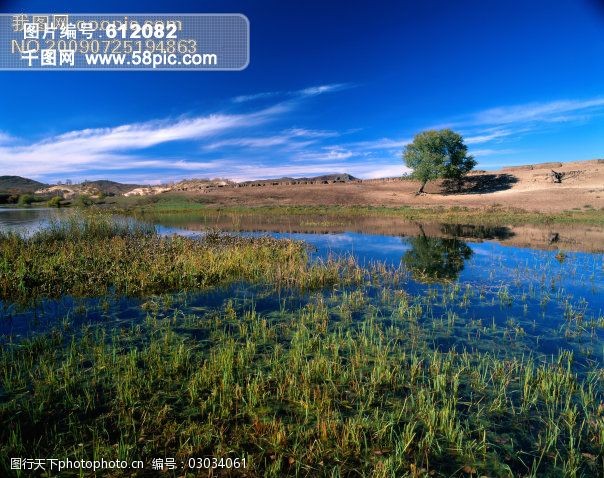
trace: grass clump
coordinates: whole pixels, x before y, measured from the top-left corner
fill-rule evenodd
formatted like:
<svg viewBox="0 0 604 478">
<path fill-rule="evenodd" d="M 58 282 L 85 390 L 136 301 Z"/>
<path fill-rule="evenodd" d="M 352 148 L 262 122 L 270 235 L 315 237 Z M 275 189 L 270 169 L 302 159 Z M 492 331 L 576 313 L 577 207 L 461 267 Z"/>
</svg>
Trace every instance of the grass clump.
<svg viewBox="0 0 604 478">
<path fill-rule="evenodd" d="M 64 295 L 97 296 L 109 293 L 136 295 L 209 287 L 240 280 L 289 286 L 315 287 L 335 281 L 340 273 L 335 262 L 326 267 L 309 265 L 307 247 L 299 241 L 278 240 L 267 237 L 247 238 L 211 233 L 201 238 L 159 235 L 152 226 L 126 219 L 121 220 L 101 215 L 73 216 L 53 223 L 49 227 L 28 237 L 4 232 L 0 238 L 0 298 L 9 301 L 24 301 L 41 297 L 58 297 Z"/>
</svg>

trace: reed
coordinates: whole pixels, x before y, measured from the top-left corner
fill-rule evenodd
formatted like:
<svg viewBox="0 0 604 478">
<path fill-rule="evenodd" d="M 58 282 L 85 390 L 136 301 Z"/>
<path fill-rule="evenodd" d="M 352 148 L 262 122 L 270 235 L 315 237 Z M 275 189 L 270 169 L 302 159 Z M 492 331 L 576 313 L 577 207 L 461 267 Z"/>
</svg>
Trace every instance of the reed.
<svg viewBox="0 0 604 478">
<path fill-rule="evenodd" d="M 226 215 L 234 218 L 248 216 L 260 218 L 281 217 L 300 217 L 304 221 L 323 226 L 346 223 L 358 216 L 389 217 L 413 221 L 436 222 L 446 224 L 467 224 L 491 226 L 533 224 L 577 224 L 604 225 L 604 211 L 600 209 L 570 210 L 551 213 L 535 212 L 517 208 L 497 207 L 472 208 L 455 206 L 451 207 L 413 207 L 409 206 L 397 207 L 375 206 L 219 206 L 205 205 L 183 198 L 174 197 L 171 201 L 158 203 L 119 203 L 112 206 L 113 210 L 124 214 L 145 215 L 154 215 L 187 214 L 187 217 L 208 218 Z"/>
<path fill-rule="evenodd" d="M 53 223 L 47 228 L 28 237 L 16 234 L 4 233 L 0 235 L 0 298 L 7 301 L 20 302 L 43 297 L 78 296 L 99 296 L 110 293 L 137 296 L 145 294 L 213 287 L 242 280 L 258 283 L 309 288 L 321 287 L 340 280 L 353 280 L 361 274 L 357 265 L 342 266 L 336 261 L 329 261 L 323 264 L 310 264 L 307 248 L 303 243 L 289 240 L 278 240 L 267 237 L 245 238 L 219 233 L 209 233 L 201 238 L 159 235 L 154 228 L 132 220 L 120 220 L 99 214 L 73 217 Z"/>
</svg>

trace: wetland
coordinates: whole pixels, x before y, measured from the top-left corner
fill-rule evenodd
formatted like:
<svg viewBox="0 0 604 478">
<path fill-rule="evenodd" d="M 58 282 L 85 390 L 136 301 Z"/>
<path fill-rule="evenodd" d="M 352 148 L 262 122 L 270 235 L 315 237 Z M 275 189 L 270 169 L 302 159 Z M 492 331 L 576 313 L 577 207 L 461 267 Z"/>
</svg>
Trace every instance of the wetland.
<svg viewBox="0 0 604 478">
<path fill-rule="evenodd" d="M 604 467 L 604 229 L 597 224 L 465 223 L 411 220 L 375 214 L 245 214 L 240 211 L 114 216 L 98 212 L 0 209 L 0 468 L 10 471 L 11 457 L 69 457 L 151 461 L 156 458 L 174 458 L 183 469 L 156 471 L 157 476 L 498 476 L 602 476 Z M 188 467 L 190 457 L 245 458 L 246 468 L 203 470 Z M 113 470 L 114 476 L 131 476 L 131 472 Z"/>
</svg>

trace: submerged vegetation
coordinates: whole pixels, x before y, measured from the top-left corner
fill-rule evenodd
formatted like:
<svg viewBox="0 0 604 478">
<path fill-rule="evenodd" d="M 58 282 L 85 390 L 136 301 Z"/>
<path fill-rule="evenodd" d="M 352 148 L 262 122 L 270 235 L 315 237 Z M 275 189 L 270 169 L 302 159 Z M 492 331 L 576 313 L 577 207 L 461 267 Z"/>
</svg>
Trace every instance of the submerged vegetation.
<svg viewBox="0 0 604 478">
<path fill-rule="evenodd" d="M 24 341 L 8 344 L 0 354 L 1 384 L 5 402 L 0 409 L 1 458 L 5 465 L 10 456 L 110 457 L 149 462 L 156 456 L 169 456 L 186 463 L 190 456 L 245 457 L 248 466 L 240 476 L 350 476 L 471 476 L 600 476 L 604 468 L 604 410 L 601 369 L 581 367 L 577 373 L 573 353 L 563 350 L 555 357 L 533 354 L 519 343 L 517 325 L 485 326 L 449 316 L 446 321 L 425 322 L 422 301 L 384 290 L 374 308 L 363 293 L 345 291 L 313 295 L 304 307 L 290 309 L 284 306 L 267 313 L 257 313 L 252 302 L 242 303 L 227 300 L 222 307 L 194 313 L 162 303 L 160 298 L 145 302 L 146 319 L 110 331 L 101 325 L 72 329 L 70 325 Z M 444 350 L 432 347 L 435 339 L 452 335 L 459 326 L 469 337 L 460 347 Z M 482 349 L 490 341 L 500 341 L 507 346 L 490 351 Z"/>
<path fill-rule="evenodd" d="M 56 318 L 52 327 L 23 336 L 3 334 L 0 355 L 0 468 L 9 471 L 11 457 L 144 460 L 148 471 L 137 476 L 318 476 L 427 477 L 471 476 L 514 477 L 602 476 L 604 472 L 604 380 L 602 339 L 603 313 L 565 290 L 561 277 L 577 276 L 585 286 L 595 288 L 603 265 L 576 263 L 571 252 L 561 262 L 552 254 L 537 264 L 521 263 L 509 271 L 503 258 L 493 256 L 481 284 L 463 283 L 458 277 L 473 252 L 462 240 L 416 237 L 399 268 L 375 262 L 361 267 L 352 257 L 322 261 L 310 260 L 308 248 L 301 242 L 210 233 L 202 237 L 162 236 L 144 223 L 93 216 L 73 216 L 29 236 L 4 234 L 0 241 L 0 287 L 4 303 L 67 295 L 101 297 L 100 301 L 84 298 Z M 192 468 L 190 457 L 245 458 L 246 468 L 209 470 Z M 115 322 L 110 297 L 134 296 L 135 314 Z M 152 459 L 173 457 L 182 468 L 149 474 Z M 114 470 L 102 476 L 133 476 L 134 470 Z M 221 297 L 216 304 L 205 298 L 210 289 Z"/>
</svg>

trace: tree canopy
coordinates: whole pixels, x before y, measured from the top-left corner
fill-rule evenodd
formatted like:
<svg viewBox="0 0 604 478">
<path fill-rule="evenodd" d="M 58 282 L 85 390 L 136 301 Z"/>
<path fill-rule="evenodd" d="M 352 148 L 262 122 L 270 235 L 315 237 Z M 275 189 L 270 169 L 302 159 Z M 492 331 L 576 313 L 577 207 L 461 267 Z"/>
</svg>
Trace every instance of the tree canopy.
<svg viewBox="0 0 604 478">
<path fill-rule="evenodd" d="M 470 155 L 461 135 L 449 129 L 428 130 L 415 135 L 413 142 L 407 145 L 403 153 L 403 158 L 406 165 L 413 170 L 411 176 L 421 182 L 418 194 L 423 192 L 428 181 L 439 179 L 459 180 L 477 164 L 474 158 Z"/>
</svg>

